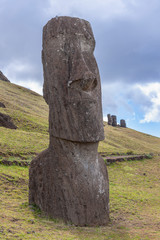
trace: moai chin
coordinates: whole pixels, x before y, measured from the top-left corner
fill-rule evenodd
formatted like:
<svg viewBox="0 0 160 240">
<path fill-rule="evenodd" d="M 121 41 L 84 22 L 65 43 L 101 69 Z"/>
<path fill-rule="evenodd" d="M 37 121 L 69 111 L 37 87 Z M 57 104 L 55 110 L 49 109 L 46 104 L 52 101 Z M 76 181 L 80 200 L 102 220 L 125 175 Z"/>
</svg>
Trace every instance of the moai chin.
<svg viewBox="0 0 160 240">
<path fill-rule="evenodd" d="M 42 57 L 44 76 L 44 85 L 43 87 L 44 97 L 49 106 L 49 131 L 50 139 L 49 148 L 38 155 L 31 163 L 29 175 L 29 204 L 35 204 L 47 215 L 54 218 L 62 219 L 66 222 L 71 222 L 76 225 L 83 226 L 106 225 L 109 220 L 109 186 L 107 170 L 103 160 L 98 154 L 97 150 L 99 141 L 104 139 L 101 99 L 101 90 L 100 79 L 97 65 L 93 54 L 95 42 L 91 27 L 89 22 L 77 18 L 65 17 L 58 17 L 50 20 L 45 26 L 43 30 L 43 44 Z"/>
</svg>

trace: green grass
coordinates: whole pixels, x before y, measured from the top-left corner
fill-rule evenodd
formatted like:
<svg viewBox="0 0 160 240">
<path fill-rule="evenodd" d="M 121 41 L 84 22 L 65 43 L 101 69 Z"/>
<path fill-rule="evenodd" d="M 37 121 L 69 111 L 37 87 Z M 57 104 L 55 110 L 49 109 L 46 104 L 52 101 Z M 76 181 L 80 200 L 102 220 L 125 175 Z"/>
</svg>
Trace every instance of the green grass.
<svg viewBox="0 0 160 240">
<path fill-rule="evenodd" d="M 107 152 L 109 154 L 116 153 L 121 154 L 125 153 L 130 154 L 136 153 L 134 154 L 153 153 L 160 153 L 160 138 L 156 137 L 143 133 L 134 130 L 129 128 L 125 128 L 108 126 L 106 122 L 105 125 L 104 129 L 105 133 L 105 140 L 102 142 L 100 142 L 99 149 L 99 151 L 103 152 Z"/>
<path fill-rule="evenodd" d="M 43 98 L 43 97 L 27 89 L 17 85 L 11 83 L 0 81 L 0 102 L 3 102 L 7 108 L 0 108 L 0 110 L 2 113 L 10 115 L 18 129 L 14 130 L 7 129 L 2 127 L 0 129 L 0 154 L 4 156 L 17 155 L 22 157 L 31 155 L 35 155 L 43 150 L 47 148 L 48 144 L 49 137 L 48 132 L 48 107 Z"/>
<path fill-rule="evenodd" d="M 28 155 L 34 155 L 40 152 L 48 147 L 49 140 L 48 135 L 49 134 L 45 134 L 36 132 L 29 132 L 21 130 L 14 130 L 2 128 L 0 130 L 1 131 L 0 142 L 0 154 L 4 156 L 9 156 L 11 155 L 25 157 L 25 155 L 27 159 Z"/>
<path fill-rule="evenodd" d="M 153 157 L 155 158 L 139 161 L 133 161 L 112 164 L 108 168 L 110 183 L 110 222 L 108 226 L 104 227 L 76 227 L 72 225 L 65 225 L 62 221 L 54 219 L 49 219 L 44 216 L 38 208 L 28 206 L 28 167 L 7 166 L 1 165 L 0 166 L 0 239 L 6 240 L 7 239 L 44 239 L 48 240 L 52 239 L 75 240 L 103 240 L 107 239 L 116 240 L 152 240 L 156 240 L 160 239 L 160 207 L 159 203 L 160 195 L 159 187 L 160 165 L 160 157 Z"/>
</svg>

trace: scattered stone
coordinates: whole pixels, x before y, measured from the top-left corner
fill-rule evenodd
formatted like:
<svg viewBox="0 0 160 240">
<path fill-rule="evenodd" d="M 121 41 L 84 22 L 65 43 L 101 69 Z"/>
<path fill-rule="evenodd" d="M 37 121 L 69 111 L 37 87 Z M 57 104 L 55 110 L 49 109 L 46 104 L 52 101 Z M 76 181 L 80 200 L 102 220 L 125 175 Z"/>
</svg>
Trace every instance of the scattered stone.
<svg viewBox="0 0 160 240">
<path fill-rule="evenodd" d="M 12 118 L 8 115 L 6 115 L 2 113 L 0 113 L 0 127 L 3 127 L 13 129 L 17 129 L 17 126 L 15 126 L 11 119 Z"/>
<path fill-rule="evenodd" d="M 8 82 L 10 82 L 6 76 L 0 71 L 0 80 Z"/>
<path fill-rule="evenodd" d="M 113 115 L 111 116 L 112 120 L 112 126 L 117 126 L 117 119 L 116 115 Z"/>
<path fill-rule="evenodd" d="M 49 129 L 50 139 L 49 148 L 38 155 L 31 163 L 29 174 L 29 204 L 36 204 L 46 215 L 56 219 L 62 219 L 66 222 L 70 222 L 78 226 L 83 226 L 106 225 L 109 221 L 109 183 L 107 170 L 104 161 L 98 154 L 97 150 L 99 141 L 104 139 L 101 99 L 101 87 L 97 64 L 93 54 L 95 42 L 91 27 L 89 22 L 77 18 L 65 17 L 57 17 L 50 20 L 43 29 L 43 47 L 42 56 L 44 76 L 44 86 L 43 91 L 45 100 L 49 105 Z"/>
<path fill-rule="evenodd" d="M 124 119 L 121 119 L 120 122 L 120 127 L 122 127 L 126 128 L 126 123 Z"/>
<path fill-rule="evenodd" d="M 5 108 L 6 108 L 4 104 L 1 102 L 0 103 L 0 107 Z"/>
</svg>

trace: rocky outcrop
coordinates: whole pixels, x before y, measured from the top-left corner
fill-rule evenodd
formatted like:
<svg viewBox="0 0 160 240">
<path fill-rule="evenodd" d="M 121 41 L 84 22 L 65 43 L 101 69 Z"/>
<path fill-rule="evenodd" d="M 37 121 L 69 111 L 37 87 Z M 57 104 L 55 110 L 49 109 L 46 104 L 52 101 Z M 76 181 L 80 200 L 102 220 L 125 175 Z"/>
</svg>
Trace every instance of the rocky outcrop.
<svg viewBox="0 0 160 240">
<path fill-rule="evenodd" d="M 66 17 L 58 17 L 50 20 L 43 29 L 43 45 L 42 56 L 44 75 L 44 88 L 43 86 L 44 97 L 49 106 L 49 127 L 50 141 L 49 148 L 34 159 L 31 163 L 29 174 L 29 203 L 38 205 L 43 212 L 50 217 L 62 219 L 66 222 L 71 222 L 76 225 L 81 226 L 106 225 L 109 220 L 109 188 L 107 171 L 104 162 L 97 152 L 99 141 L 104 139 L 101 98 L 101 87 L 98 69 L 93 53 L 95 45 L 95 42 L 91 27 L 87 21 L 76 18 Z"/>
<path fill-rule="evenodd" d="M 0 113 L 0 127 L 3 127 L 13 129 L 17 129 L 17 126 L 15 126 L 11 119 L 12 118 L 8 115 L 6 115 L 2 113 Z"/>
<path fill-rule="evenodd" d="M 10 82 L 6 76 L 0 71 L 0 80 L 8 82 Z"/>
</svg>

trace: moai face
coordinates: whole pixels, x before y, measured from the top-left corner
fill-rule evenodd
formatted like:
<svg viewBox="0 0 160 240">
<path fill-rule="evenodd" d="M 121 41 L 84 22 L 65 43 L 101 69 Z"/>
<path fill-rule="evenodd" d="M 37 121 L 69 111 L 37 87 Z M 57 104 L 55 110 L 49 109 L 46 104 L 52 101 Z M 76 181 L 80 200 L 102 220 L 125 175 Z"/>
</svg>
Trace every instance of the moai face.
<svg viewBox="0 0 160 240">
<path fill-rule="evenodd" d="M 94 37 L 90 25 L 87 21 L 76 18 L 66 17 L 58 17 L 50 20 L 45 26 L 43 32 L 43 45 L 42 56 L 44 75 L 44 86 L 43 90 L 45 99 L 49 106 L 49 131 L 51 136 L 78 142 L 96 142 L 104 139 L 104 135 L 102 115 L 101 96 L 101 89 L 99 73 L 96 61 L 93 54 L 95 43 Z"/>
</svg>

